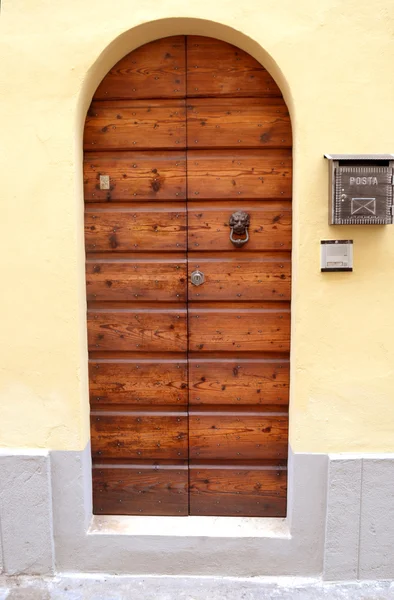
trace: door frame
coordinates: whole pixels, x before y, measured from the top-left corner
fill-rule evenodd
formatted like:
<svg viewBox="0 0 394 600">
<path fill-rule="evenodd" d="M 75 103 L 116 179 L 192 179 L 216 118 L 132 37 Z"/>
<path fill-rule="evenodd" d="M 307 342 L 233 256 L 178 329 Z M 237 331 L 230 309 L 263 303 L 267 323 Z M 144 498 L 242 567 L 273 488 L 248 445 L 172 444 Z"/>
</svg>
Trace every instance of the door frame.
<svg viewBox="0 0 394 600">
<path fill-rule="evenodd" d="M 236 576 L 265 575 L 308 574 L 321 573 L 326 496 L 327 455 L 294 454 L 289 444 L 288 467 L 288 509 L 286 518 L 242 517 L 161 517 L 136 516 L 106 517 L 92 515 L 92 485 L 90 443 L 82 452 L 52 452 L 52 488 L 56 509 L 54 517 L 55 538 L 59 553 L 58 568 L 66 570 L 109 571 L 124 573 L 231 575 Z M 245 33 L 233 29 L 224 24 L 200 19 L 175 18 L 157 20 L 127 30 L 108 45 L 89 69 L 78 100 L 76 162 L 79 166 L 78 181 L 81 220 L 80 235 L 80 288 L 81 298 L 80 325 L 85 341 L 81 344 L 80 361 L 84 387 L 84 424 L 89 435 L 89 412 L 86 304 L 84 261 L 83 211 L 82 142 L 86 113 L 98 84 L 116 62 L 136 48 L 153 40 L 174 35 L 203 35 L 216 38 L 237 46 L 258 60 L 270 73 L 278 85 L 288 107 L 293 127 L 293 149 L 297 147 L 293 102 L 288 83 L 277 63 L 259 44 Z M 76 483 L 73 490 L 64 491 L 64 476 Z M 290 387 L 289 424 L 292 416 L 292 385 Z M 75 456 L 66 468 L 64 454 Z M 295 283 L 297 279 L 293 253 L 292 268 Z M 296 188 L 293 184 L 293 202 L 297 203 Z M 291 337 L 293 346 L 294 318 L 292 320 Z M 292 299 L 296 292 L 296 285 L 292 285 Z M 184 559 L 191 551 L 193 560 Z M 293 232 L 297 226 L 293 219 Z M 308 488 L 308 499 L 304 496 Z"/>
</svg>

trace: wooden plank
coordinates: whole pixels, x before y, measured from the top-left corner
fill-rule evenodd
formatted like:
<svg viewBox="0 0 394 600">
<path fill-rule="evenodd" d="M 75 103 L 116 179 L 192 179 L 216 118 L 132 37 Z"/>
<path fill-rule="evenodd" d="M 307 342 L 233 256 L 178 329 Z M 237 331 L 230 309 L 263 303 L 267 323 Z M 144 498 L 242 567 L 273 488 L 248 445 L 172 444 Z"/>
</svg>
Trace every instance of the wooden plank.
<svg viewBox="0 0 394 600">
<path fill-rule="evenodd" d="M 281 92 L 271 76 L 254 58 L 242 50 L 232 45 L 217 39 L 199 36 L 187 36 L 187 97 L 204 96 L 281 96 Z"/>
<path fill-rule="evenodd" d="M 253 467 L 222 466 L 208 467 L 197 465 L 191 465 L 190 472 L 190 515 L 268 517 L 286 517 L 286 508 L 287 470 L 282 467 Z"/>
<path fill-rule="evenodd" d="M 240 201 L 239 202 L 227 201 L 212 203 L 206 203 L 188 202 L 188 247 L 190 251 L 228 251 L 238 258 L 246 251 L 256 251 L 291 250 L 291 239 L 292 235 L 291 220 L 291 202 L 257 201 Z M 249 241 L 239 249 L 230 241 L 230 231 L 229 221 L 232 214 L 240 209 L 250 214 Z"/>
<path fill-rule="evenodd" d="M 84 152 L 84 192 L 85 202 L 135 201 L 150 200 L 156 201 L 167 200 L 184 200 L 186 196 L 186 153 L 182 151 L 160 151 L 112 152 L 98 153 Z M 109 189 L 100 189 L 100 175 L 109 176 Z"/>
<path fill-rule="evenodd" d="M 272 359 L 258 358 L 254 359 L 208 358 L 200 357 L 198 358 L 189 358 L 189 401 L 191 405 L 270 405 L 287 406 L 289 401 L 289 361 L 284 359 Z"/>
<path fill-rule="evenodd" d="M 220 460 L 236 460 L 283 459 L 287 458 L 288 428 L 288 415 L 284 413 L 262 413 L 244 412 L 222 413 L 218 411 L 206 412 L 195 412 L 189 411 L 189 458 L 195 460 L 211 459 Z"/>
<path fill-rule="evenodd" d="M 150 307 L 134 309 L 132 307 L 126 308 L 109 307 L 107 308 L 90 308 L 87 315 L 88 327 L 88 342 L 89 350 L 148 352 L 182 352 L 187 350 L 187 336 L 186 313 L 185 308 L 179 307 L 179 309 Z"/>
<path fill-rule="evenodd" d="M 90 406 L 111 405 L 117 406 L 126 405 L 143 406 L 150 405 L 164 405 L 168 406 L 179 405 L 187 405 L 188 400 L 187 377 L 187 366 L 186 359 L 168 359 L 166 355 L 156 358 L 140 360 L 124 359 L 102 359 L 89 361 Z"/>
<path fill-rule="evenodd" d="M 104 78 L 95 93 L 94 99 L 155 98 L 161 98 L 184 97 L 186 88 L 185 77 L 185 36 L 172 36 L 151 42 L 140 47 L 128 54 L 117 63 Z"/>
<path fill-rule="evenodd" d="M 223 148 L 231 147 L 236 148 L 266 148 L 291 147 L 292 137 L 290 118 L 287 108 L 282 98 L 215 98 L 188 100 L 187 111 L 187 136 L 189 148 L 208 148 L 212 147 Z"/>
<path fill-rule="evenodd" d="M 183 204 L 136 203 L 130 206 L 87 206 L 85 214 L 85 247 L 87 252 L 163 252 L 184 250 L 186 246 L 186 210 Z"/>
<path fill-rule="evenodd" d="M 92 456 L 96 458 L 143 459 L 153 460 L 158 459 L 186 459 L 188 455 L 188 425 L 186 412 L 160 412 L 152 413 L 92 411 L 91 416 L 91 430 Z"/>
<path fill-rule="evenodd" d="M 220 150 L 216 149 L 206 150 L 193 150 L 188 150 L 187 157 L 188 185 L 188 198 L 194 200 L 211 199 L 236 199 L 240 201 L 247 199 L 291 199 L 292 191 L 292 177 L 291 150 L 260 150 L 254 149 Z"/>
<path fill-rule="evenodd" d="M 143 258 L 133 257 L 124 258 L 108 257 L 102 259 L 100 255 L 93 258 L 88 258 L 86 265 L 86 274 L 87 296 L 88 301 L 124 301 L 133 302 L 150 301 L 185 302 L 187 296 L 186 283 L 187 279 L 186 260 L 184 255 Z"/>
<path fill-rule="evenodd" d="M 123 515 L 182 516 L 188 515 L 188 467 L 184 465 L 110 465 L 93 465 L 93 514 Z"/>
<path fill-rule="evenodd" d="M 231 308 L 215 307 L 205 308 L 192 303 L 189 307 L 188 315 L 189 321 L 189 350 L 195 352 L 288 352 L 290 348 L 290 311 L 288 307 L 266 308 L 251 308 L 246 305 L 235 306 Z"/>
<path fill-rule="evenodd" d="M 175 149 L 186 148 L 186 131 L 185 100 L 179 100 L 139 100 L 132 101 L 93 102 L 88 112 L 85 124 L 84 135 L 84 150 L 101 150 L 164 149 Z"/>
<path fill-rule="evenodd" d="M 227 253 L 203 254 L 191 251 L 188 256 L 188 299 L 195 301 L 268 301 L 272 300 L 289 301 L 291 293 L 291 265 L 289 253 L 282 253 L 272 254 L 264 253 L 254 254 L 250 253 L 244 254 Z M 196 269 L 204 272 L 205 280 L 202 285 L 196 286 L 191 283 L 191 275 Z"/>
<path fill-rule="evenodd" d="M 188 468 L 184 465 L 152 465 L 150 466 L 138 464 L 134 465 L 101 465 L 93 466 L 93 514 L 124 515 L 163 515 L 184 516 L 188 514 Z"/>
</svg>

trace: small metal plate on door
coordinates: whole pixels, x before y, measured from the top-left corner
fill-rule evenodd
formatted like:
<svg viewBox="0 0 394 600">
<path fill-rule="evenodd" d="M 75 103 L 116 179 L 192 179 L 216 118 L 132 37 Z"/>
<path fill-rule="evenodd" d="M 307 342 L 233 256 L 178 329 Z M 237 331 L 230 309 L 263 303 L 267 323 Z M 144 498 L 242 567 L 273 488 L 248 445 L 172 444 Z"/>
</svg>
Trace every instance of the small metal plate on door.
<svg viewBox="0 0 394 600">
<path fill-rule="evenodd" d="M 205 280 L 205 276 L 204 275 L 201 271 L 197 270 L 195 271 L 193 271 L 191 275 L 191 281 L 193 285 L 198 286 L 204 283 Z"/>
<path fill-rule="evenodd" d="M 100 190 L 109 190 L 110 188 L 110 177 L 107 175 L 100 175 L 99 179 L 100 185 Z"/>
</svg>

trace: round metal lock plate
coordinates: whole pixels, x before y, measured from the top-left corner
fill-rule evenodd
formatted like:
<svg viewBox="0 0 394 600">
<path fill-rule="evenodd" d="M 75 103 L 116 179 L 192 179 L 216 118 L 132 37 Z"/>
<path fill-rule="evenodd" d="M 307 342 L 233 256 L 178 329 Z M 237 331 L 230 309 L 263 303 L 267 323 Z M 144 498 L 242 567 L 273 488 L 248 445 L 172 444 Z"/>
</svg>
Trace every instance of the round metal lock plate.
<svg viewBox="0 0 394 600">
<path fill-rule="evenodd" d="M 197 270 L 195 271 L 193 271 L 191 275 L 191 281 L 193 285 L 198 286 L 204 283 L 205 280 L 205 276 L 204 275 L 201 271 Z"/>
</svg>

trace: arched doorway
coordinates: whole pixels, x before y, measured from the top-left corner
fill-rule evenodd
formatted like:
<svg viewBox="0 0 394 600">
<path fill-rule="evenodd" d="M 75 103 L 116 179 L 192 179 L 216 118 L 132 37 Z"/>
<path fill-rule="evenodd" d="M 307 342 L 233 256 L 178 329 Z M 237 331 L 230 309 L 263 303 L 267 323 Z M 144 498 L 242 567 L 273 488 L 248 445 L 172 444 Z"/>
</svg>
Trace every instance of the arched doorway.
<svg viewBox="0 0 394 600">
<path fill-rule="evenodd" d="M 88 323 L 94 513 L 103 514 L 284 516 L 286 511 L 286 482 L 290 337 L 291 169 L 292 147 L 290 117 L 279 89 L 267 71 L 249 55 L 226 42 L 199 36 L 175 36 L 144 45 L 120 60 L 99 85 L 89 110 L 84 133 L 84 176 L 86 224 Z"/>
</svg>

